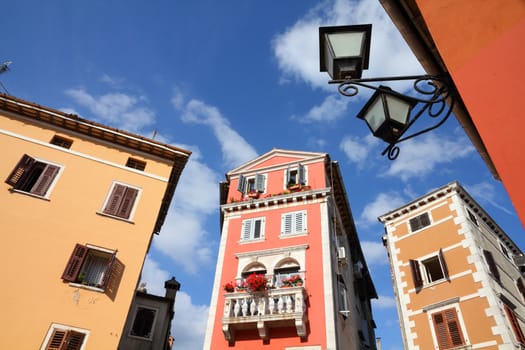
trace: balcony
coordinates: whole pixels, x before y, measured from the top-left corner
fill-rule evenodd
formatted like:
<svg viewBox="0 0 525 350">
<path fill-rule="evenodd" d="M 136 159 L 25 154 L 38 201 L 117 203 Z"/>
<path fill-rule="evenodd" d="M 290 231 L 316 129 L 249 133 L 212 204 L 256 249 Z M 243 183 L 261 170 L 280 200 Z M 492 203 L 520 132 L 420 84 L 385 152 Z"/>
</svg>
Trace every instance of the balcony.
<svg viewBox="0 0 525 350">
<path fill-rule="evenodd" d="M 238 292 L 225 294 L 224 314 L 222 320 L 222 328 L 226 340 L 231 341 L 235 341 L 235 332 L 238 330 L 257 329 L 260 338 L 266 341 L 269 337 L 269 328 L 286 327 L 296 327 L 297 335 L 302 338 L 306 337 L 307 310 L 306 303 L 307 296 L 305 288 L 301 285 L 296 287 L 272 289 L 265 292 L 257 293 Z"/>
</svg>

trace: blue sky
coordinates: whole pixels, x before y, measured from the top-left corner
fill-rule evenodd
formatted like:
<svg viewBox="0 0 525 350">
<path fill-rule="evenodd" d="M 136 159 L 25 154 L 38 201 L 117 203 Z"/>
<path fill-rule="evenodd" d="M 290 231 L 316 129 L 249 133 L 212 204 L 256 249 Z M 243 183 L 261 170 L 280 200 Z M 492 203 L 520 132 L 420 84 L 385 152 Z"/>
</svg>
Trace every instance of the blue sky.
<svg viewBox="0 0 525 350">
<path fill-rule="evenodd" d="M 363 77 L 416 74 L 423 71 L 376 0 L 286 1 L 204 0 L 192 1 L 160 0 L 148 2 L 132 0 L 55 1 L 18 0 L 3 6 L 0 16 L 3 31 L 0 43 L 0 62 L 12 60 L 11 71 L 0 75 L 0 81 L 10 94 L 42 105 L 76 113 L 82 117 L 151 137 L 192 150 L 193 154 L 182 177 L 161 235 L 156 237 L 145 267 L 144 276 L 149 292 L 163 294 L 163 281 L 174 275 L 183 284 L 177 298 L 173 331 L 178 349 L 196 350 L 202 347 L 218 247 L 219 229 L 218 185 L 227 171 L 274 148 L 326 152 L 340 164 L 362 245 L 380 298 L 373 303 L 377 332 L 384 350 L 400 350 L 402 346 L 386 254 L 381 244 L 382 227 L 377 220 L 378 216 L 451 181 L 458 180 L 490 214 L 521 248 L 525 245 L 523 229 L 502 185 L 493 178 L 454 118 L 439 129 L 402 145 L 400 157 L 394 162 L 380 156 L 383 146 L 355 116 L 366 100 L 366 92 L 352 98 L 339 97 L 336 86 L 327 84 L 328 76 L 318 70 L 318 26 L 373 23 L 370 68 Z M 392 86 L 402 90 L 409 88 L 405 83 Z"/>
</svg>

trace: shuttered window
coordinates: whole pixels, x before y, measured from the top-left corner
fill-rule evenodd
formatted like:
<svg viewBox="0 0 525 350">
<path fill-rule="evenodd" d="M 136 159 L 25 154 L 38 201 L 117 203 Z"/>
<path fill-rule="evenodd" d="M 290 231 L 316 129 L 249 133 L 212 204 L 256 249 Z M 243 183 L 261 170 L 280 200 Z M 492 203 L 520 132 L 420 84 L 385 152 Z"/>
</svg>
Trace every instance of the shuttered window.
<svg viewBox="0 0 525 350">
<path fill-rule="evenodd" d="M 76 244 L 76 245 L 67 263 L 64 271 L 62 275 L 62 279 L 69 282 L 77 283 L 102 289 L 105 289 L 108 283 L 116 257 L 116 252 L 111 253 L 107 251 L 99 250 L 86 245 Z"/>
<path fill-rule="evenodd" d="M 486 261 L 489 268 L 490 272 L 494 278 L 495 279 L 499 282 L 500 280 L 500 274 L 493 256 L 491 252 L 487 250 L 483 250 L 483 253 Z"/>
<path fill-rule="evenodd" d="M 106 202 L 103 212 L 105 214 L 111 215 L 126 219 L 129 219 L 137 197 L 139 191 L 138 189 L 123 185 L 124 184 L 115 183 L 112 188 L 111 192 Z"/>
<path fill-rule="evenodd" d="M 237 190 L 238 191 L 245 195 L 250 192 L 254 192 L 263 193 L 266 191 L 266 175 L 262 174 L 257 174 L 253 177 L 248 178 L 242 175 L 239 176 L 239 180 Z"/>
<path fill-rule="evenodd" d="M 504 303 L 504 306 L 505 312 L 513 330 L 514 335 L 517 341 L 522 344 L 525 345 L 525 337 L 522 330 L 518 320 L 515 315 L 513 310 L 506 305 Z"/>
<path fill-rule="evenodd" d="M 522 297 L 522 300 L 525 301 L 525 286 L 523 282 L 522 278 L 518 278 L 516 281 L 516 285 L 518 290 L 520 293 Z"/>
<path fill-rule="evenodd" d="M 444 257 L 442 250 L 440 249 L 437 255 L 432 256 L 421 260 L 410 260 L 409 262 L 413 277 L 414 281 L 415 288 L 421 288 L 425 284 L 430 284 L 434 282 L 440 281 L 444 279 L 449 279 L 449 275 L 447 266 Z"/>
<path fill-rule="evenodd" d="M 84 333 L 71 330 L 61 329 L 55 328 L 44 350 L 80 350 L 84 342 L 85 335 Z"/>
<path fill-rule="evenodd" d="M 286 182 L 286 186 L 296 185 L 294 184 L 306 185 L 307 180 L 306 179 L 306 170 L 305 166 L 300 163 L 298 163 L 296 167 L 289 166 L 286 171 L 286 177 L 285 175 Z"/>
<path fill-rule="evenodd" d="M 50 142 L 51 144 L 64 148 L 68 149 L 72 146 L 73 140 L 69 139 L 56 135 L 55 135 Z"/>
<path fill-rule="evenodd" d="M 281 235 L 297 234 L 304 233 L 307 231 L 306 211 L 299 211 L 290 213 L 282 214 L 281 221 Z"/>
<path fill-rule="evenodd" d="M 248 240 L 256 240 L 264 238 L 264 218 L 255 218 L 251 219 L 243 220 L 242 224 L 241 235 L 241 240 L 245 241 Z"/>
<path fill-rule="evenodd" d="M 454 307 L 443 311 L 432 314 L 432 319 L 438 344 L 440 350 L 449 349 L 459 346 L 465 345 L 464 337 L 460 326 L 456 310 Z"/>
<path fill-rule="evenodd" d="M 409 221 L 410 228 L 412 232 L 419 230 L 429 225 L 430 225 L 430 218 L 428 213 L 424 213 L 411 219 Z"/>
<path fill-rule="evenodd" d="M 410 265 L 414 282 L 414 285 L 416 289 L 422 287 L 423 283 L 423 281 L 420 268 L 419 267 L 419 262 L 416 260 L 409 260 Z"/>
<path fill-rule="evenodd" d="M 5 182 L 13 186 L 14 189 L 25 192 L 31 193 L 35 195 L 45 197 L 54 181 L 60 170 L 60 166 L 49 164 L 45 162 L 38 161 L 25 153 L 21 159 L 8 177 Z"/>
</svg>

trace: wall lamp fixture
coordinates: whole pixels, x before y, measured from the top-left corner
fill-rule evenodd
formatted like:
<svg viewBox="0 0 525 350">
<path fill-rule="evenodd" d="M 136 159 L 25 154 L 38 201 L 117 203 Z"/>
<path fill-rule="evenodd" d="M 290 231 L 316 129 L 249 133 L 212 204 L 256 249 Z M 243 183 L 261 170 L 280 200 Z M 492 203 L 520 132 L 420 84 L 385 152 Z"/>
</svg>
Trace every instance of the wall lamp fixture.
<svg viewBox="0 0 525 350">
<path fill-rule="evenodd" d="M 363 69 L 368 69 L 372 24 L 359 25 L 320 27 L 319 32 L 320 58 L 320 71 L 328 73 L 331 78 L 328 84 L 338 84 L 338 93 L 349 97 L 357 95 L 360 87 L 376 90 L 357 116 L 358 118 L 364 120 L 374 135 L 389 144 L 381 154 L 387 155 L 390 160 L 396 159 L 399 154 L 399 148 L 397 144 L 437 128 L 443 124 L 451 114 L 454 104 L 454 97 L 451 91 L 452 84 L 449 77 L 444 75 L 424 75 L 402 76 L 371 78 L 361 78 Z M 408 96 L 395 91 L 386 86 L 370 84 L 370 83 L 406 80 L 413 81 L 413 87 L 418 96 Z M 434 125 L 411 133 L 406 135 L 408 130 L 424 113 L 437 121 Z"/>
</svg>

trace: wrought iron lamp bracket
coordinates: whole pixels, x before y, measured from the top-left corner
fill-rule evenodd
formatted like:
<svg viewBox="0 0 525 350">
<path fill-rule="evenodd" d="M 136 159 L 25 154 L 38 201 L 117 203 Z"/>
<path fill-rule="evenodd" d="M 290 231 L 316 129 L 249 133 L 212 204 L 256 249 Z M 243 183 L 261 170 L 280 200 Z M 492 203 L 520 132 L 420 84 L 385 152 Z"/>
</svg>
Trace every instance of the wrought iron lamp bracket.
<svg viewBox="0 0 525 350">
<path fill-rule="evenodd" d="M 391 161 L 397 158 L 400 150 L 398 144 L 414 137 L 430 131 L 439 127 L 447 120 L 451 113 L 454 106 L 455 98 L 451 90 L 453 86 L 448 76 L 438 75 L 416 75 L 414 76 L 384 77 L 356 79 L 334 80 L 328 82 L 331 84 L 338 84 L 338 90 L 341 95 L 349 97 L 356 96 L 359 92 L 359 87 L 365 88 L 392 94 L 400 94 L 382 86 L 377 86 L 369 83 L 408 80 L 412 80 L 414 89 L 418 94 L 418 96 L 408 96 L 412 99 L 417 102 L 416 109 L 413 109 L 409 117 L 407 125 L 402 129 L 398 137 L 385 148 L 381 154 L 385 156 L 386 152 L 388 157 Z M 407 131 L 425 112 L 428 116 L 437 120 L 433 125 L 417 131 L 405 136 Z"/>
</svg>

